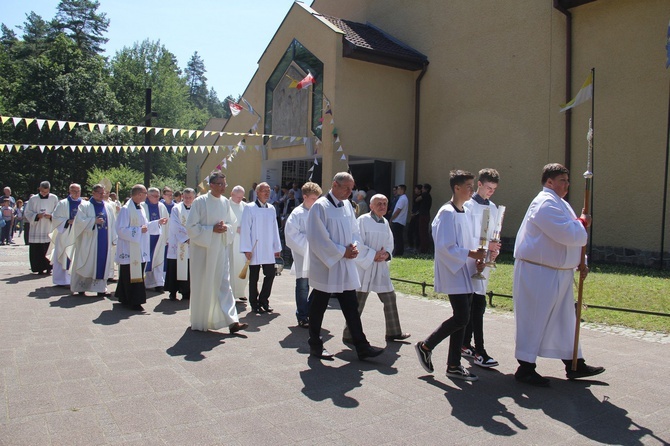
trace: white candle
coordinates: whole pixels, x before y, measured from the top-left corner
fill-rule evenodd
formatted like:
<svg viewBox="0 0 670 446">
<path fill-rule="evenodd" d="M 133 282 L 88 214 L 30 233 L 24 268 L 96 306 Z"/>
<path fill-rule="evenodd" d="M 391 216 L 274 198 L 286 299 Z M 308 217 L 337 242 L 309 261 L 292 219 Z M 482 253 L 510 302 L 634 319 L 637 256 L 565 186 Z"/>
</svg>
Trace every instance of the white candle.
<svg viewBox="0 0 670 446">
<path fill-rule="evenodd" d="M 498 212 L 495 230 L 493 235 L 493 239 L 496 240 L 500 240 L 504 216 L 506 208 L 504 205 L 500 205 L 499 207 L 498 205 Z"/>
<path fill-rule="evenodd" d="M 479 244 L 480 248 L 484 248 L 485 249 L 488 245 L 488 231 L 490 214 L 490 210 L 487 206 L 483 211 L 482 218 L 480 236 Z"/>
</svg>

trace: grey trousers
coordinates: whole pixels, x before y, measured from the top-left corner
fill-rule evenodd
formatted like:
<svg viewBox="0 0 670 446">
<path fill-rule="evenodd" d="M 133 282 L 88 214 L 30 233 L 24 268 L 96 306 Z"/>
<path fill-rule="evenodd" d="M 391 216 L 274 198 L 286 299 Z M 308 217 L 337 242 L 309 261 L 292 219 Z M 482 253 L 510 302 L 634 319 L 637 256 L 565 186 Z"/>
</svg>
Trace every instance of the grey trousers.
<svg viewBox="0 0 670 446">
<path fill-rule="evenodd" d="M 378 296 L 383 305 L 386 327 L 386 336 L 396 336 L 402 334 L 396 303 L 396 294 L 394 290 L 390 292 L 382 293 L 377 293 Z M 366 303 L 369 292 L 357 292 L 358 308 L 359 315 L 362 313 Z M 343 336 L 344 339 L 351 339 L 351 334 L 350 334 L 347 326 L 345 325 Z"/>
</svg>

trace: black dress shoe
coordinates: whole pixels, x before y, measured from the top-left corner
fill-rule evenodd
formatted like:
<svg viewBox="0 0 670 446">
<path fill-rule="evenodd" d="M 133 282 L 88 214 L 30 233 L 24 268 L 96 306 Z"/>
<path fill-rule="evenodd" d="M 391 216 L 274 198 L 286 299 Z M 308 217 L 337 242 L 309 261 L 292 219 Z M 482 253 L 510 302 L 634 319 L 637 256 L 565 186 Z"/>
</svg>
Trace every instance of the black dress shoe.
<svg viewBox="0 0 670 446">
<path fill-rule="evenodd" d="M 529 370 L 520 366 L 515 373 L 514 376 L 516 381 L 538 387 L 550 387 L 550 380 L 546 378 L 537 373 L 534 369 Z"/>
<path fill-rule="evenodd" d="M 155 291 L 159 293 L 163 293 L 164 291 L 164 287 L 160 286 L 156 287 L 155 286 L 154 291 Z"/>
<path fill-rule="evenodd" d="M 602 367 L 589 366 L 585 363 L 583 359 L 579 358 L 577 366 L 577 370 L 573 371 L 571 365 L 572 367 L 572 361 L 564 361 L 566 364 L 566 375 L 569 380 L 584 378 L 597 375 L 602 373 L 606 370 Z"/>
<path fill-rule="evenodd" d="M 310 349 L 310 356 L 325 360 L 333 361 L 334 359 L 334 355 L 330 353 L 324 348 L 320 349 Z"/>
<path fill-rule="evenodd" d="M 169 300 L 174 301 L 176 301 L 177 300 L 176 295 L 176 293 L 172 292 L 169 295 Z"/>
<path fill-rule="evenodd" d="M 135 311 L 144 311 L 144 308 L 139 304 L 134 304 L 136 305 L 131 305 L 130 308 L 131 309 Z"/>
<path fill-rule="evenodd" d="M 249 324 L 236 322 L 229 326 L 230 333 L 233 334 L 241 330 L 243 330 L 247 328 Z"/>
<path fill-rule="evenodd" d="M 112 296 L 112 294 L 108 292 L 98 292 L 97 295 L 99 297 L 107 297 L 107 298 Z"/>
<path fill-rule="evenodd" d="M 367 358 L 370 358 L 378 356 L 384 352 L 384 349 L 371 346 L 367 346 L 357 351 L 358 356 L 359 360 L 363 360 Z"/>
<path fill-rule="evenodd" d="M 402 334 L 390 336 L 386 336 L 385 338 L 387 342 L 399 341 L 407 339 L 412 335 L 409 333 L 402 333 Z"/>
</svg>

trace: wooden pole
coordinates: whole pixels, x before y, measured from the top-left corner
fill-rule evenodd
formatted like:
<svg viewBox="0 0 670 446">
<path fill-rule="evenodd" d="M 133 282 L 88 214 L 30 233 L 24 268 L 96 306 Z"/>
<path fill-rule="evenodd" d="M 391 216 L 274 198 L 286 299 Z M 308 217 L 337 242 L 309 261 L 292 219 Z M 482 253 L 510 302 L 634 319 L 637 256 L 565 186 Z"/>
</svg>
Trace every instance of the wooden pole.
<svg viewBox="0 0 670 446">
<path fill-rule="evenodd" d="M 583 302 L 583 287 L 585 278 L 582 272 L 586 266 L 586 243 L 582 248 L 580 265 L 579 269 L 580 273 L 578 284 L 578 294 L 576 308 L 576 318 L 572 362 L 572 371 L 577 371 L 578 353 L 580 330 L 581 314 Z M 587 138 L 588 142 L 588 149 L 587 170 L 584 174 L 585 182 L 584 201 L 583 214 L 589 214 L 590 210 L 591 184 L 593 174 L 591 171 L 591 162 L 593 135 L 592 119 L 589 120 L 589 129 Z"/>
</svg>

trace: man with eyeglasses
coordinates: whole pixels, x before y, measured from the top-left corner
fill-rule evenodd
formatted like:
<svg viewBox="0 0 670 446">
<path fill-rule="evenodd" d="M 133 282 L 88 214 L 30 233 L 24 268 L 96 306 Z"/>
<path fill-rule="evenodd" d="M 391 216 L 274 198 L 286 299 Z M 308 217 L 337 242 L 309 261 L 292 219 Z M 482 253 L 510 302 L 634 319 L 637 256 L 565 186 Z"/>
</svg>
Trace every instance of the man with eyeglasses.
<svg viewBox="0 0 670 446">
<path fill-rule="evenodd" d="M 231 334 L 247 328 L 248 324 L 240 323 L 230 283 L 229 249 L 235 239 L 232 232 L 236 219 L 228 199 L 224 196 L 226 185 L 225 175 L 220 172 L 215 172 L 209 176 L 210 191 L 194 200 L 185 226 L 190 240 L 189 252 L 190 256 L 191 288 L 190 310 L 191 330 L 203 331 L 219 329 L 228 326 Z"/>
<path fill-rule="evenodd" d="M 333 360 L 333 356 L 323 346 L 323 341 L 320 334 L 324 314 L 331 296 L 337 298 L 349 329 L 359 360 L 375 357 L 382 353 L 383 349 L 371 346 L 364 334 L 359 313 L 356 290 L 361 286 L 355 261 L 359 253 L 357 248 L 360 238 L 354 210 L 348 199 L 354 186 L 354 179 L 348 172 L 340 172 L 335 175 L 330 191 L 313 204 L 308 214 L 306 232 L 309 245 L 309 283 L 313 288 L 310 298 L 309 317 L 309 336 L 310 356 L 325 360 Z"/>
</svg>

